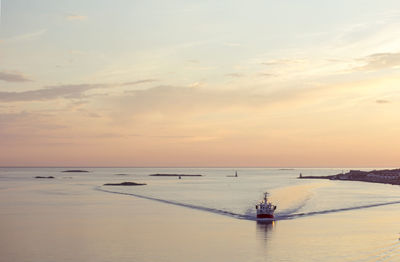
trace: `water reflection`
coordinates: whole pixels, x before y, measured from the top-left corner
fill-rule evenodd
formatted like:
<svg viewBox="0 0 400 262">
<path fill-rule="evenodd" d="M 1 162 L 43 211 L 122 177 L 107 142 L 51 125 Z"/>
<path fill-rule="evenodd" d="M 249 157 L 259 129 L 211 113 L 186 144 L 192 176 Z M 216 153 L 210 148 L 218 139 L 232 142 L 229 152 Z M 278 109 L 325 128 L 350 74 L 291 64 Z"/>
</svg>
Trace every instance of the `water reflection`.
<svg viewBox="0 0 400 262">
<path fill-rule="evenodd" d="M 256 226 L 257 224 L 257 237 L 264 240 L 268 240 L 270 238 L 275 226 L 276 226 L 276 221 L 257 221 Z"/>
</svg>

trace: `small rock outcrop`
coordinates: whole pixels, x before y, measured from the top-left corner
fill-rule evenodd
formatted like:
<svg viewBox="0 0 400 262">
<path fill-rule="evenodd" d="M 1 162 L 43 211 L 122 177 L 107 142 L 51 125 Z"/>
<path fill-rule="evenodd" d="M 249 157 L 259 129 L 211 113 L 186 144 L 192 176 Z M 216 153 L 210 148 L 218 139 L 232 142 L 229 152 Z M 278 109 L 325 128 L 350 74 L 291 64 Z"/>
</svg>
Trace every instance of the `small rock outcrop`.
<svg viewBox="0 0 400 262">
<path fill-rule="evenodd" d="M 107 183 L 103 185 L 105 186 L 138 186 L 147 185 L 144 183 L 128 182 L 124 182 L 120 183 Z"/>
<path fill-rule="evenodd" d="M 87 173 L 90 171 L 84 170 L 65 170 L 60 172 L 69 173 Z"/>
<path fill-rule="evenodd" d="M 200 174 L 151 174 L 148 176 L 158 176 L 173 177 L 199 177 L 203 175 Z"/>
</svg>

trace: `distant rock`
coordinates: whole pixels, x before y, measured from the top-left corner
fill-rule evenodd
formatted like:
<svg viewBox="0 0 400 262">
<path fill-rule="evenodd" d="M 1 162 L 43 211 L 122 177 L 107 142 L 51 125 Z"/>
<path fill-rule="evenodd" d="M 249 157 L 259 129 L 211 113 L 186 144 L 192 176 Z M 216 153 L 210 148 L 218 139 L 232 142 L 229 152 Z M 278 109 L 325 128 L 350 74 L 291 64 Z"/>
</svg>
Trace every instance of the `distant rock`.
<svg viewBox="0 0 400 262">
<path fill-rule="evenodd" d="M 65 170 L 60 172 L 69 173 L 87 173 L 90 171 L 84 170 Z"/>
<path fill-rule="evenodd" d="M 117 176 L 128 176 L 128 174 L 120 173 L 122 174 L 114 174 Z"/>
<path fill-rule="evenodd" d="M 203 175 L 200 174 L 151 174 L 148 176 L 158 176 L 173 177 L 199 177 Z"/>
<path fill-rule="evenodd" d="M 54 177 L 52 176 L 36 176 L 33 178 L 40 179 L 54 179 Z"/>
<path fill-rule="evenodd" d="M 109 183 L 103 185 L 105 186 L 138 186 L 147 185 L 144 183 L 128 182 L 124 182 L 120 183 Z"/>
</svg>

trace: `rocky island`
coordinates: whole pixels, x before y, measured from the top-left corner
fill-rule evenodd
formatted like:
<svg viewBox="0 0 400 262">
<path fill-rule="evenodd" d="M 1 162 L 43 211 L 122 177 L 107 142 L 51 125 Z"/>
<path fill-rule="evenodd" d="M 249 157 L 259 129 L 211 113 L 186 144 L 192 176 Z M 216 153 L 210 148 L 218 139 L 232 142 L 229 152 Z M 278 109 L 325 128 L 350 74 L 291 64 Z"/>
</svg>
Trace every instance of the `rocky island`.
<svg viewBox="0 0 400 262">
<path fill-rule="evenodd" d="M 52 176 L 36 176 L 33 178 L 40 179 L 54 179 L 54 177 Z"/>
<path fill-rule="evenodd" d="M 65 170 L 60 172 L 67 173 L 87 173 L 90 171 L 84 170 Z"/>
<path fill-rule="evenodd" d="M 304 176 L 300 173 L 299 179 L 323 179 L 338 180 L 357 181 L 377 183 L 382 183 L 396 185 L 400 185 L 400 169 L 387 169 L 383 170 L 374 170 L 370 171 L 352 170 L 348 172 L 335 175 L 327 176 Z"/>
<path fill-rule="evenodd" d="M 203 175 L 200 174 L 151 174 L 148 176 L 159 176 L 174 177 L 199 177 Z"/>
<path fill-rule="evenodd" d="M 107 183 L 103 185 L 105 186 L 138 186 L 147 185 L 144 183 L 128 182 L 124 182 L 120 183 Z"/>
</svg>

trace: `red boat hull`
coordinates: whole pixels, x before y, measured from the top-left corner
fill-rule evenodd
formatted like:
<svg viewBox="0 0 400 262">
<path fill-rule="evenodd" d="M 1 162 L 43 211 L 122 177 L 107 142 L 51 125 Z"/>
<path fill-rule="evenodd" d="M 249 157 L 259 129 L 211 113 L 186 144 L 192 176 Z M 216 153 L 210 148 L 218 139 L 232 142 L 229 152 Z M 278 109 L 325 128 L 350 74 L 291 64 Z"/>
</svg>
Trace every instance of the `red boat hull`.
<svg viewBox="0 0 400 262">
<path fill-rule="evenodd" d="M 274 215 L 272 214 L 257 214 L 257 219 L 268 219 L 266 218 L 270 219 L 274 219 Z"/>
</svg>

